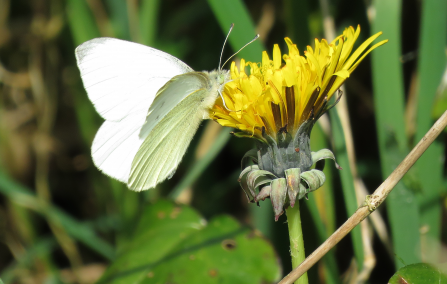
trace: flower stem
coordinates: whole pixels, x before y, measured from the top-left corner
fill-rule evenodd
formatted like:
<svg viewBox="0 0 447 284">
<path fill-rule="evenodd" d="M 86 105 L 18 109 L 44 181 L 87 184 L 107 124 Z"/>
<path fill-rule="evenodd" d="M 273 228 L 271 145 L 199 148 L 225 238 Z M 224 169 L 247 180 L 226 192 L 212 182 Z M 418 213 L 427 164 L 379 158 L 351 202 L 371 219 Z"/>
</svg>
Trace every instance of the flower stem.
<svg viewBox="0 0 447 284">
<path fill-rule="evenodd" d="M 290 207 L 286 209 L 286 213 L 288 222 L 289 235 L 290 243 L 290 250 L 292 262 L 292 268 L 294 269 L 300 265 L 304 261 L 305 257 L 304 244 L 302 230 L 300 214 L 300 206 L 299 201 L 295 203 L 294 208 Z M 307 273 L 304 273 L 299 279 L 295 281 L 295 284 L 308 284 L 308 280 Z"/>
</svg>

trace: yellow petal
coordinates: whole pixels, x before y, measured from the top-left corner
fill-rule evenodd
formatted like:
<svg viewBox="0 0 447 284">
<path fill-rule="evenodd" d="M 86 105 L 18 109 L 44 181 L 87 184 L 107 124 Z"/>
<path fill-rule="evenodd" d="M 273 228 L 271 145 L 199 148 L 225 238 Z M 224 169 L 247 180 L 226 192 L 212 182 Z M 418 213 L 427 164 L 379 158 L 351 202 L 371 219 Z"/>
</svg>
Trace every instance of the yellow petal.
<svg viewBox="0 0 447 284">
<path fill-rule="evenodd" d="M 346 62 L 344 65 L 344 67 L 350 68 L 351 66 L 365 49 L 370 45 L 372 41 L 373 41 L 383 33 L 381 32 L 379 32 L 369 38 L 358 47 L 357 49 L 350 57 Z"/>
<path fill-rule="evenodd" d="M 268 55 L 266 51 L 263 51 L 262 56 L 262 66 L 266 66 L 270 65 L 270 60 Z"/>
<path fill-rule="evenodd" d="M 341 70 L 339 71 L 335 73 L 334 72 L 334 76 L 338 76 L 345 79 L 349 77 L 350 76 L 350 72 L 347 70 Z"/>
<path fill-rule="evenodd" d="M 278 44 L 275 44 L 273 50 L 273 59 L 274 69 L 279 69 L 281 66 L 281 54 L 280 49 Z"/>
</svg>

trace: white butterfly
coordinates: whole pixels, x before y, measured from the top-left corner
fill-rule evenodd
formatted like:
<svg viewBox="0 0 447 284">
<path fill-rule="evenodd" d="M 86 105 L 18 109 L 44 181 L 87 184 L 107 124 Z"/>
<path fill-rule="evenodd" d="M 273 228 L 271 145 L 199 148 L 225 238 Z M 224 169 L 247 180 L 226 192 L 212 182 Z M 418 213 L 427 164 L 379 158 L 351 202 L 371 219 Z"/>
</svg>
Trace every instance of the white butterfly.
<svg viewBox="0 0 447 284">
<path fill-rule="evenodd" d="M 105 120 L 94 139 L 92 147 L 92 156 L 95 165 L 106 174 L 127 184 L 130 189 L 137 191 L 149 189 L 173 175 L 202 120 L 209 118 L 208 111 L 214 104 L 226 83 L 230 81 L 229 70 L 221 70 L 197 72 L 178 59 L 162 51 L 136 43 L 110 38 L 97 38 L 86 42 L 77 47 L 75 52 L 82 79 L 89 98 L 98 112 Z"/>
</svg>

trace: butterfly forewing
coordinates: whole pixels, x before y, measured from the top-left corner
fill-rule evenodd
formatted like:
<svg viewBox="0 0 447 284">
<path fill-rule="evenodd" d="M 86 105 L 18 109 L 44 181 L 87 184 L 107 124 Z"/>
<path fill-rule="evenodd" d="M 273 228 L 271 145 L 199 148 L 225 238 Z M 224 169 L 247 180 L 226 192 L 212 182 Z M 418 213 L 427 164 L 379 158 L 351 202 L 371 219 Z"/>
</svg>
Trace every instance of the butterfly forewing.
<svg viewBox="0 0 447 284">
<path fill-rule="evenodd" d="M 174 76 L 193 71 L 190 67 L 178 59 L 168 54 L 153 48 L 127 41 L 110 38 L 96 38 L 81 44 L 76 50 L 76 57 L 84 85 L 90 99 L 101 116 L 107 120 L 119 121 L 132 112 L 137 112 L 141 110 L 147 112 L 159 89 Z"/>
</svg>

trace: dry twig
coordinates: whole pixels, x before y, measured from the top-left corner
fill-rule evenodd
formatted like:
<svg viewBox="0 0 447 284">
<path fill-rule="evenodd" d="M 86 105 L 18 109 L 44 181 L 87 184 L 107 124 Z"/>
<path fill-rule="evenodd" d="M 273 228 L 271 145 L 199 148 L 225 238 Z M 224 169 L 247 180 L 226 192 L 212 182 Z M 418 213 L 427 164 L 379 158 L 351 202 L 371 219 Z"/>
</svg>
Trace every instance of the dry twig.
<svg viewBox="0 0 447 284">
<path fill-rule="evenodd" d="M 305 259 L 303 263 L 291 272 L 277 284 L 291 284 L 314 265 L 319 260 L 357 225 L 380 206 L 394 187 L 420 157 L 447 125 L 447 110 L 436 122 L 433 126 L 421 140 L 382 184 L 376 189 L 374 193 L 366 198 L 365 204 L 361 207 L 335 232 L 321 245 L 310 255 Z"/>
</svg>

